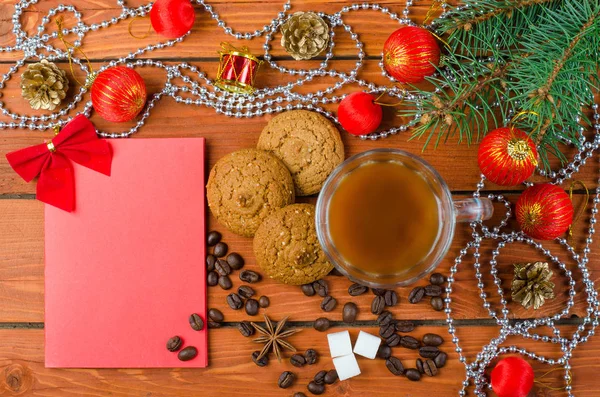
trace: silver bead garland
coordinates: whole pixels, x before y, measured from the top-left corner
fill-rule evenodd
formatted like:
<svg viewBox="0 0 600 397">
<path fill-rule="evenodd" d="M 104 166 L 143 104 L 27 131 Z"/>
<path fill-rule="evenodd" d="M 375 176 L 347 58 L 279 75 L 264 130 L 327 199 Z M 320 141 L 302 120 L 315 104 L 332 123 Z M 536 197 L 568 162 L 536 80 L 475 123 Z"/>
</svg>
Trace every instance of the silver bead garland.
<svg viewBox="0 0 600 397">
<path fill-rule="evenodd" d="M 506 209 L 505 217 L 498 225 L 490 228 L 481 222 L 470 223 L 472 240 L 461 251 L 450 270 L 445 300 L 448 329 L 460 361 L 465 365 L 466 373 L 459 395 L 466 396 L 468 387 L 473 385 L 475 396 L 486 396 L 486 390 L 490 388 L 485 372 L 492 360 L 503 354 L 517 353 L 549 365 L 560 365 L 564 370 L 565 389 L 569 397 L 573 396 L 571 387 L 572 375 L 570 362 L 573 350 L 594 335 L 600 313 L 598 295 L 587 267 L 600 199 L 600 179 L 593 198 L 585 247 L 580 255 L 563 237 L 556 240 L 564 247 L 578 266 L 587 302 L 586 315 L 572 336 L 564 336 L 556 324 L 562 318 L 567 318 L 574 304 L 577 283 L 573 274 L 562 261 L 539 243 L 520 232 L 504 231 L 511 215 L 511 204 L 501 195 L 489 194 L 489 198 L 502 204 Z M 271 88 L 258 89 L 249 95 L 232 94 L 219 89 L 200 69 L 185 62 L 171 65 L 149 59 L 135 59 L 144 53 L 176 45 L 184 40 L 190 32 L 179 38 L 146 46 L 102 66 L 98 72 L 120 64 L 131 68 L 149 66 L 165 69 L 167 76 L 163 89 L 151 98 L 136 125 L 129 130 L 117 133 L 97 131 L 99 136 L 110 138 L 129 137 L 142 127 L 156 104 L 163 96 L 169 96 L 181 104 L 212 107 L 216 113 L 238 118 L 259 116 L 295 109 L 304 109 L 316 111 L 337 122 L 336 117 L 321 106 L 330 103 L 339 103 L 346 95 L 334 95 L 346 84 L 356 84 L 367 92 L 377 94 L 384 92 L 398 99 L 420 99 L 415 94 L 395 86 L 380 86 L 357 77 L 366 55 L 358 35 L 343 19 L 344 14 L 365 10 L 378 11 L 402 25 L 413 25 L 409 17 L 410 8 L 416 0 L 407 0 L 400 16 L 386 7 L 367 2 L 345 6 L 333 14 L 317 13 L 328 21 L 331 39 L 324 59 L 316 69 L 292 69 L 277 64 L 270 54 L 270 43 L 281 25 L 290 17 L 291 0 L 287 0 L 282 11 L 268 24 L 252 32 L 238 32 L 228 26 L 205 0 L 195 0 L 212 18 L 225 33 L 241 40 L 265 36 L 263 58 L 270 67 L 282 73 L 299 77 L 296 81 Z M 551 316 L 527 320 L 511 320 L 497 268 L 500 251 L 510 244 L 523 243 L 535 248 L 560 270 L 569 282 L 568 300 L 564 309 Z M 15 46 L 0 46 L 0 53 L 22 51 L 25 55 L 0 78 L 0 90 L 26 61 L 46 59 L 50 61 L 68 58 L 67 52 L 47 44 L 49 40 L 59 37 L 57 32 L 44 33 L 51 17 L 61 13 L 71 13 L 78 22 L 71 29 L 63 29 L 63 35 L 74 34 L 78 36 L 74 43 L 76 48 L 82 45 L 86 33 L 106 28 L 129 18 L 147 16 L 153 3 L 133 8 L 127 7 L 124 0 L 116 0 L 122 11 L 118 16 L 102 22 L 89 25 L 83 22 L 82 16 L 73 5 L 59 5 L 50 9 L 37 28 L 37 34 L 30 37 L 23 31 L 20 19 L 24 11 L 39 0 L 21 0 L 15 6 L 12 32 L 16 37 Z M 499 336 L 491 340 L 471 362 L 464 356 L 452 317 L 451 298 L 456 273 L 469 253 L 472 257 L 480 296 L 487 313 L 500 327 Z M 30 116 L 13 113 L 0 101 L 0 113 L 11 118 L 12 122 L 0 122 L 0 129 L 25 128 L 42 131 L 66 124 L 73 118 L 69 114 L 83 98 L 88 89 L 82 86 L 71 102 L 62 109 L 49 115 Z M 579 132 L 581 147 L 570 163 L 556 171 L 537 170 L 539 174 L 549 178 L 552 183 L 559 185 L 572 178 L 600 146 L 600 116 L 598 104 L 593 104 L 593 126 L 595 133 L 590 141 L 585 138 L 583 126 Z M 353 69 L 347 73 L 327 68 L 335 46 L 334 28 L 339 26 L 354 41 L 358 59 Z M 509 335 L 519 335 L 526 339 L 559 345 L 563 356 L 554 360 L 514 346 L 501 346 Z M 481 268 L 481 243 L 486 240 L 496 244 L 488 263 L 499 300 L 500 307 L 494 309 L 488 299 Z M 291 90 L 322 76 L 335 78 L 336 82 L 323 90 L 305 94 L 296 93 Z M 420 115 L 416 114 L 414 119 L 403 125 L 359 137 L 374 140 L 405 131 L 418 122 Z M 87 66 L 75 54 L 71 47 L 69 52 L 72 59 L 86 74 L 90 73 Z M 482 176 L 473 195 L 480 198 L 486 179 Z M 87 101 L 82 112 L 89 117 L 92 110 L 92 102 Z M 552 337 L 537 333 L 536 329 L 545 327 L 552 331 Z M 382 75 L 395 82 L 383 69 L 383 56 L 379 64 Z M 441 19 L 447 16 L 447 5 L 443 2 Z M 492 62 L 493 58 L 485 58 L 480 62 Z M 176 85 L 174 79 L 180 79 L 184 84 Z M 187 69 L 194 78 L 183 73 Z M 513 116 L 509 111 L 506 122 Z"/>
</svg>

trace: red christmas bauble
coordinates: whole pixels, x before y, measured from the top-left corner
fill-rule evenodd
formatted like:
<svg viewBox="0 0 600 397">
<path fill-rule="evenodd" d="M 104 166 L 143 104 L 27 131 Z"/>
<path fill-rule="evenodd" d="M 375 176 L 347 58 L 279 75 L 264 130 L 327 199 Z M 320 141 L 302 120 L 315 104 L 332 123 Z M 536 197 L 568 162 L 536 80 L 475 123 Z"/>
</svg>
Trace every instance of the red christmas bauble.
<svg viewBox="0 0 600 397">
<path fill-rule="evenodd" d="M 494 392 L 500 397 L 526 397 L 533 386 L 534 380 L 534 373 L 530 363 L 519 357 L 507 357 L 499 361 L 491 373 L 491 385 Z"/>
<path fill-rule="evenodd" d="M 382 108 L 380 104 L 375 103 L 376 98 L 372 95 L 364 92 L 355 92 L 345 97 L 340 103 L 338 107 L 338 119 L 343 128 L 352 135 L 364 135 L 374 132 L 380 124 L 382 119 Z"/>
<path fill-rule="evenodd" d="M 91 99 L 94 110 L 104 119 L 113 122 L 123 122 L 131 120 L 136 117 L 145 105 L 147 95 L 144 81 L 140 75 L 135 70 L 122 66 L 118 66 L 107 69 L 97 75 L 91 87 Z"/>
<path fill-rule="evenodd" d="M 528 235 L 533 238 L 543 240 L 551 240 L 561 235 L 567 231 L 573 220 L 574 209 L 568 194 L 561 188 L 555 185 L 546 183 L 535 185 L 528 188 L 522 193 L 517 202 L 515 210 L 517 220 L 522 230 Z"/>
<path fill-rule="evenodd" d="M 385 70 L 394 78 L 400 82 L 405 83 L 417 83 L 423 81 L 426 77 L 431 75 L 435 72 L 440 60 L 440 48 L 434 36 L 427 30 L 423 28 L 414 26 L 404 26 L 391 34 L 384 44 L 384 50 L 383 59 Z"/>
<path fill-rule="evenodd" d="M 195 12 L 190 0 L 157 0 L 152 6 L 150 13 L 150 18 L 153 29 L 159 34 L 170 39 L 181 37 L 191 29 L 195 20 Z"/>
<path fill-rule="evenodd" d="M 537 160 L 538 154 L 535 144 L 527 134 L 521 130 L 511 127 L 503 127 L 492 131 L 485 136 L 480 144 L 478 154 L 478 164 L 481 171 L 487 179 L 501 186 L 512 186 L 517 185 L 523 182 L 532 175 L 537 165 Z"/>
</svg>

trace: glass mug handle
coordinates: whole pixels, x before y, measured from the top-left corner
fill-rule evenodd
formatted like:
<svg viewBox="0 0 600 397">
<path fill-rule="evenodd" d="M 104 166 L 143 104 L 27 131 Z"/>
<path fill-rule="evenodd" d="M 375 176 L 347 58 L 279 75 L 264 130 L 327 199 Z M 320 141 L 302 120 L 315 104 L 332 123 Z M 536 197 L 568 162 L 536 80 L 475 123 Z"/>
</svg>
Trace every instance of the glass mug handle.
<svg viewBox="0 0 600 397">
<path fill-rule="evenodd" d="M 469 199 L 453 200 L 456 222 L 471 222 L 488 220 L 492 217 L 494 209 L 493 208 L 493 204 L 491 200 L 487 198 L 471 198 Z"/>
</svg>

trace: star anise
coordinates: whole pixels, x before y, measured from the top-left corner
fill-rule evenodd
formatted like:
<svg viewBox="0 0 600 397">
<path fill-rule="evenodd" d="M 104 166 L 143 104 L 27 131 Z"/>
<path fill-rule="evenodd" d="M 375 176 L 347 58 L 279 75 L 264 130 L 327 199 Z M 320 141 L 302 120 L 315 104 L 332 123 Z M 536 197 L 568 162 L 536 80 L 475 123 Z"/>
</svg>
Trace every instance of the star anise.
<svg viewBox="0 0 600 397">
<path fill-rule="evenodd" d="M 289 317 L 286 317 L 274 325 L 268 316 L 264 315 L 266 325 L 266 329 L 252 321 L 251 324 L 255 329 L 255 330 L 261 334 L 258 338 L 254 339 L 254 343 L 263 343 L 264 346 L 256 360 L 259 360 L 272 350 L 277 358 L 280 363 L 281 361 L 281 352 L 282 348 L 296 353 L 296 349 L 288 342 L 284 339 L 300 331 L 299 329 L 290 329 L 284 330 L 287 321 Z"/>
</svg>

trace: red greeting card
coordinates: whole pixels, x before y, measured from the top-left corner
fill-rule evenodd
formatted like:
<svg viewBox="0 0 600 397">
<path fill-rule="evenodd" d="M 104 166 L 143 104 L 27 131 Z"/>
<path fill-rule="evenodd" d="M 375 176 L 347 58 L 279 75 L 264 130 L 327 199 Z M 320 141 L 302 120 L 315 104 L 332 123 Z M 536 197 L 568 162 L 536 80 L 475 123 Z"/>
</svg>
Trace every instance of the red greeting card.
<svg viewBox="0 0 600 397">
<path fill-rule="evenodd" d="M 197 313 L 206 321 L 205 245 L 204 138 L 182 139 L 135 139 L 110 141 L 113 151 L 112 172 L 110 177 L 74 164 L 77 204 L 75 211 L 70 213 L 49 205 L 45 205 L 45 367 L 113 368 L 172 367 L 205 367 L 207 363 L 207 330 L 194 331 L 187 320 L 191 313 Z M 178 334 L 184 341 L 184 346 L 194 345 L 200 352 L 195 359 L 185 362 L 179 361 L 176 354 L 166 350 L 167 339 Z"/>
</svg>

